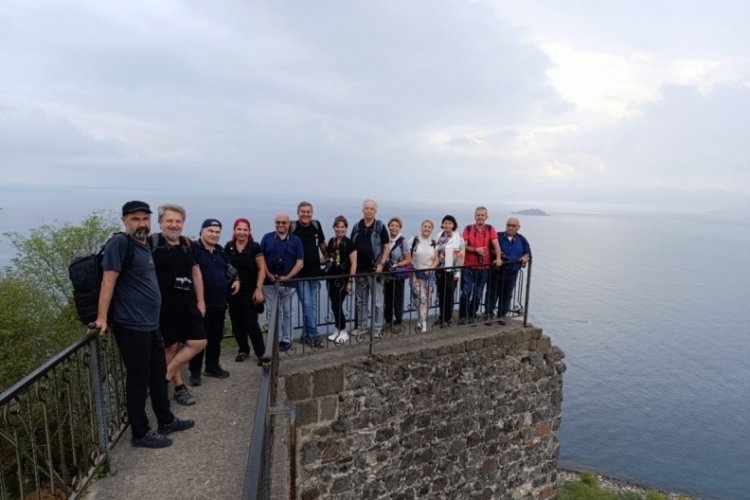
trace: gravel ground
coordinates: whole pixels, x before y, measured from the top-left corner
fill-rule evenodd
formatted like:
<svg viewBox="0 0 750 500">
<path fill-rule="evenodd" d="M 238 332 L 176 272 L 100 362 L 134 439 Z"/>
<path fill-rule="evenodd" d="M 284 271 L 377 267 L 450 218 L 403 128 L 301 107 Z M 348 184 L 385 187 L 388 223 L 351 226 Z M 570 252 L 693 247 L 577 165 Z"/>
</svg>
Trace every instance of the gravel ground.
<svg viewBox="0 0 750 500">
<path fill-rule="evenodd" d="M 598 484 L 604 488 L 616 492 L 632 492 L 644 494 L 648 491 L 656 491 L 664 495 L 671 500 L 682 499 L 700 500 L 699 497 L 691 497 L 684 494 L 664 491 L 659 489 L 626 481 L 621 479 L 609 477 L 594 473 L 598 479 Z M 558 469 L 558 475 L 560 483 L 568 481 L 576 481 L 580 479 L 580 471 L 565 469 Z"/>
</svg>

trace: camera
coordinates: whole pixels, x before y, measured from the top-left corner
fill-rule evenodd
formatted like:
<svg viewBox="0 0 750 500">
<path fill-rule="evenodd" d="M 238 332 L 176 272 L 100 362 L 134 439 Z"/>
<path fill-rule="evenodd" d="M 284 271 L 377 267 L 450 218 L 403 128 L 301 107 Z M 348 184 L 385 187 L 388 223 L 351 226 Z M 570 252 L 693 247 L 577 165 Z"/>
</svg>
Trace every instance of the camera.
<svg viewBox="0 0 750 500">
<path fill-rule="evenodd" d="M 334 265 L 334 261 L 333 257 L 328 257 L 325 264 L 324 265 L 323 272 L 326 274 L 330 274 L 332 270 Z"/>
<path fill-rule="evenodd" d="M 269 266 L 272 272 L 272 274 L 283 274 L 284 265 L 284 261 L 283 258 L 279 258 L 275 260 Z"/>
<path fill-rule="evenodd" d="M 173 284 L 173 288 L 179 290 L 187 291 L 191 291 L 193 282 L 190 278 L 186 277 L 176 277 Z"/>
</svg>

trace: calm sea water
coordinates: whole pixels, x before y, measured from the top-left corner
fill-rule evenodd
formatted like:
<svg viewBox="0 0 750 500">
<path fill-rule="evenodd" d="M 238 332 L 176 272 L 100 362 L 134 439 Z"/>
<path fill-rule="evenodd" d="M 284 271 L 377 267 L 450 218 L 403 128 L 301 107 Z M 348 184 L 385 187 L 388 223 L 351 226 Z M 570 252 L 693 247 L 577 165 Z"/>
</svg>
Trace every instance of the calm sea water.
<svg viewBox="0 0 750 500">
<path fill-rule="evenodd" d="M 522 233 L 530 240 L 534 255 L 530 317 L 566 354 L 560 464 L 586 468 L 671 490 L 678 490 L 707 498 L 750 499 L 750 434 L 746 428 L 750 418 L 750 307 L 750 223 L 698 215 L 675 215 L 613 207 L 541 206 L 551 217 L 521 217 Z M 164 201 L 179 201 L 188 208 L 187 233 L 195 236 L 203 218 L 217 217 L 229 227 L 236 216 L 247 216 L 253 221 L 255 238 L 271 230 L 274 212 L 286 211 L 293 216 L 297 200 L 270 200 L 257 197 L 184 195 L 154 192 L 141 196 L 119 193 L 68 192 L 3 193 L 0 231 L 20 231 L 56 220 L 77 221 L 95 209 L 117 209 L 127 198 L 141 197 L 155 206 Z M 432 218 L 438 224 L 445 212 L 455 214 L 461 226 L 471 222 L 473 204 L 446 204 L 437 202 L 407 205 L 382 203 L 378 216 L 383 219 L 399 214 L 405 221 L 405 235 L 416 234 L 421 219 Z M 359 200 L 312 200 L 329 238 L 332 218 L 341 212 L 354 224 L 361 216 Z M 501 227 L 510 210 L 534 206 L 506 206 L 488 203 L 491 223 Z M 12 252 L 4 238 L 0 242 L 0 266 L 7 264 Z"/>
</svg>

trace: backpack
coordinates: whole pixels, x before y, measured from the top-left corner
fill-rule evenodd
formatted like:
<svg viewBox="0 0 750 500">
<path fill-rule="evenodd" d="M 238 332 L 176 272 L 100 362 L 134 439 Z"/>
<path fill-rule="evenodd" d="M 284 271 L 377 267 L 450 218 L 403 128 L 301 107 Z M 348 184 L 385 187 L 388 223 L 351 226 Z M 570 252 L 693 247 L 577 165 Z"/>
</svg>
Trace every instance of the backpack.
<svg viewBox="0 0 750 500">
<path fill-rule="evenodd" d="M 315 219 L 311 219 L 311 225 L 315 228 L 317 232 L 321 232 L 321 225 L 319 221 Z M 297 220 L 295 220 L 290 222 L 290 228 L 289 232 L 293 234 L 297 227 Z"/>
<path fill-rule="evenodd" d="M 98 315 L 98 306 L 103 272 L 102 267 L 103 253 L 106 243 L 96 252 L 89 255 L 74 258 L 68 269 L 69 276 L 73 286 L 73 297 L 77 315 L 82 324 L 87 325 L 94 322 Z M 134 253 L 134 242 L 132 238 L 126 235 L 128 243 L 128 248 L 123 265 L 123 269 L 129 268 L 132 264 Z"/>
<path fill-rule="evenodd" d="M 381 257 L 383 241 L 381 239 L 380 234 L 384 228 L 384 224 L 377 218 L 374 223 L 370 244 L 373 252 L 373 257 L 377 260 Z M 360 230 L 360 221 L 353 228 L 350 238 L 356 246 L 358 234 Z M 373 268 L 375 263 L 373 262 Z"/>
</svg>

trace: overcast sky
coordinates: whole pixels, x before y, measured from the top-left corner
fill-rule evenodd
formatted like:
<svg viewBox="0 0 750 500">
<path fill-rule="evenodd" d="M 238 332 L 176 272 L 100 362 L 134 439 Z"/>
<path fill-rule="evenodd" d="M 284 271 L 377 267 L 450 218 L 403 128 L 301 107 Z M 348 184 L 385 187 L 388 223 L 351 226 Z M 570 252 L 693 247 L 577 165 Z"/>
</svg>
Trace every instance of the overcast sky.
<svg viewBox="0 0 750 500">
<path fill-rule="evenodd" d="M 280 192 L 315 200 L 335 193 L 382 199 L 414 198 L 571 200 L 704 202 L 717 208 L 750 207 L 750 2 L 745 0 L 489 1 L 183 1 L 131 0 L 127 2 L 0 0 L 0 189 L 9 190 L 38 186 L 118 187 L 125 191 L 152 186 L 176 192 Z"/>
</svg>

